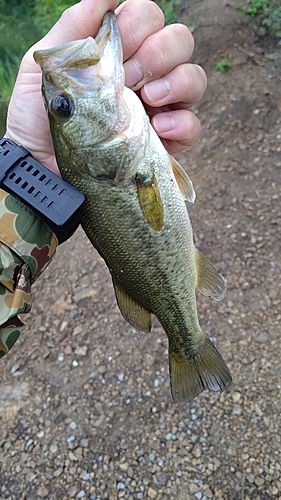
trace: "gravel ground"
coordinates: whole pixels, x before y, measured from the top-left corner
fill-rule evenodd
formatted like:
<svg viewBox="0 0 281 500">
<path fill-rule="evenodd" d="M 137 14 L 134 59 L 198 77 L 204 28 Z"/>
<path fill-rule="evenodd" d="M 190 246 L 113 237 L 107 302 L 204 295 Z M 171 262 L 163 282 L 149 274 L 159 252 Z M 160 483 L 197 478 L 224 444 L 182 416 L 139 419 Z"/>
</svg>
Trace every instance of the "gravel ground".
<svg viewBox="0 0 281 500">
<path fill-rule="evenodd" d="M 151 334 L 139 333 L 124 321 L 117 308 L 108 272 L 104 264 L 80 230 L 59 249 L 57 257 L 34 287 L 34 308 L 26 318 L 27 329 L 9 355 L 1 359 L 0 426 L 0 500 L 134 499 L 185 500 L 262 500 L 281 499 L 280 431 L 281 381 L 280 351 L 281 287 L 280 229 L 281 129 L 280 52 L 274 46 L 262 45 L 252 37 L 247 17 L 217 0 L 205 0 L 178 9 L 182 20 L 190 19 L 196 26 L 195 35 L 197 42 L 195 61 L 203 65 L 209 77 L 209 87 L 205 97 L 197 109 L 203 128 L 199 144 L 178 158 L 193 180 L 197 194 L 195 206 L 189 207 L 197 245 L 222 271 L 228 280 L 228 293 L 220 304 L 198 295 L 198 308 L 202 328 L 215 340 L 233 375 L 234 385 L 228 393 L 217 394 L 206 392 L 189 404 L 174 404 L 170 397 L 166 336 L 155 319 Z M 218 74 L 214 66 L 222 57 L 229 58 L 235 63 L 227 74 Z"/>
</svg>

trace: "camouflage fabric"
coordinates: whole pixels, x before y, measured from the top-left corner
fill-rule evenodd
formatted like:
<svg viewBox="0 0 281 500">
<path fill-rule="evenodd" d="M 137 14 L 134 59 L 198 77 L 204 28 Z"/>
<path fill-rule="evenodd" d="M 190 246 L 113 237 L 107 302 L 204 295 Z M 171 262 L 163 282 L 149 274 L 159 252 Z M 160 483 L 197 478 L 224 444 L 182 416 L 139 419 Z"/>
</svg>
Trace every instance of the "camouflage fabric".
<svg viewBox="0 0 281 500">
<path fill-rule="evenodd" d="M 28 312 L 31 306 L 31 285 L 44 270 L 54 256 L 58 243 L 57 237 L 43 220 L 34 211 L 12 195 L 0 189 L 0 357 L 6 354 L 15 343 L 25 327 L 17 315 Z"/>
</svg>

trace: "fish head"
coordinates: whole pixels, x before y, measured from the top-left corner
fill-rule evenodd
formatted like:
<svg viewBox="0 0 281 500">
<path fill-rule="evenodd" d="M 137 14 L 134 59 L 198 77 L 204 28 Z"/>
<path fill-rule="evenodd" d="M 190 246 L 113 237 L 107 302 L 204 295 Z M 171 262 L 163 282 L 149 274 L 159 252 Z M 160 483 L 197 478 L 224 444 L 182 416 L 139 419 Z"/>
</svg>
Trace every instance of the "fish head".
<svg viewBox="0 0 281 500">
<path fill-rule="evenodd" d="M 110 11 L 105 16 L 101 27 L 95 39 L 91 37 L 81 40 L 71 42 L 46 50 L 39 50 L 34 53 L 34 59 L 41 67 L 43 75 L 42 82 L 42 91 L 49 118 L 50 126 L 55 149 L 64 149 L 64 156 L 69 156 L 73 150 L 94 146 L 112 138 L 127 127 L 129 120 L 129 111 L 123 98 L 124 80 L 122 45 L 115 14 Z"/>
</svg>

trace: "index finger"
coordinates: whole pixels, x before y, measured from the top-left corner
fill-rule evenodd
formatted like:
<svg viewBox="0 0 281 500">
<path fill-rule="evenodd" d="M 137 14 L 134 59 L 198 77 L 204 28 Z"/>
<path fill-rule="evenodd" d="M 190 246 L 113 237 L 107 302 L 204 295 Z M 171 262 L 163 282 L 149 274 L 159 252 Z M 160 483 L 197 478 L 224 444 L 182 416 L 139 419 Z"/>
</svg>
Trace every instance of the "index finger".
<svg viewBox="0 0 281 500">
<path fill-rule="evenodd" d="M 123 49 L 123 60 L 126 61 L 137 51 L 147 37 L 163 28 L 165 21 L 163 12 L 157 5 L 156 3 L 150 0 L 128 0 L 121 4 L 116 10 L 118 25 L 122 41 Z"/>
</svg>

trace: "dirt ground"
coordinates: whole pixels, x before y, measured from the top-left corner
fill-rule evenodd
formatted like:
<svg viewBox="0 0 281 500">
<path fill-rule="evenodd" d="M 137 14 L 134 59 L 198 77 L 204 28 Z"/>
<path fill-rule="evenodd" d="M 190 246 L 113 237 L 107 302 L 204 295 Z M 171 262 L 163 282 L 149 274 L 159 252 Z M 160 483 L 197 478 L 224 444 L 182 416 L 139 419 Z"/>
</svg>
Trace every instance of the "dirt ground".
<svg viewBox="0 0 281 500">
<path fill-rule="evenodd" d="M 216 342 L 233 375 L 234 386 L 227 394 L 202 393 L 192 404 L 174 404 L 170 397 L 166 336 L 155 319 L 151 334 L 139 333 L 124 321 L 117 308 L 109 274 L 104 264 L 80 230 L 58 250 L 57 257 L 34 287 L 34 304 L 32 312 L 24 318 L 28 327 L 11 352 L 0 361 L 0 497 L 4 500 L 67 500 L 71 498 L 100 499 L 259 500 L 281 499 L 280 431 L 281 347 L 281 236 L 280 232 L 281 126 L 281 52 L 273 42 L 260 40 L 254 34 L 247 16 L 220 0 L 198 0 L 178 6 L 179 19 L 194 24 L 196 45 L 194 62 L 202 65 L 207 73 L 209 84 L 205 97 L 195 109 L 202 123 L 202 134 L 196 146 L 177 157 L 192 178 L 197 195 L 195 206 L 188 206 L 193 225 L 196 244 L 220 269 L 228 280 L 228 292 L 220 304 L 198 295 L 198 307 L 201 326 Z M 225 75 L 215 71 L 215 64 L 223 58 L 230 59 L 234 65 Z"/>
</svg>

